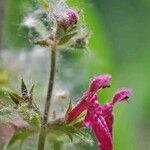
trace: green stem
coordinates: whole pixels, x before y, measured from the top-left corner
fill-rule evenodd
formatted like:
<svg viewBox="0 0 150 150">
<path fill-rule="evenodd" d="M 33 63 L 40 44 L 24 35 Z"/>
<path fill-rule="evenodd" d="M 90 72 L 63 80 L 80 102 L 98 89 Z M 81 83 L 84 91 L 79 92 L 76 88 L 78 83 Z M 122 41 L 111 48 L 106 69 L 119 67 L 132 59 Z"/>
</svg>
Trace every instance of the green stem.
<svg viewBox="0 0 150 150">
<path fill-rule="evenodd" d="M 47 95 L 45 105 L 44 112 L 42 120 L 41 131 L 39 137 L 38 146 L 38 150 L 44 150 L 45 141 L 46 137 L 45 128 L 48 123 L 49 113 L 50 111 L 51 101 L 53 89 L 55 76 L 56 68 L 56 47 L 54 46 L 51 51 L 51 58 L 50 73 L 48 87 Z"/>
<path fill-rule="evenodd" d="M 49 112 L 51 104 L 51 100 L 53 89 L 55 75 L 56 67 L 56 49 L 54 46 L 51 52 L 51 65 L 50 74 L 48 87 L 47 96 L 45 104 L 45 108 L 42 122 L 42 126 L 45 126 L 48 122 L 49 114 L 50 110 Z"/>
<path fill-rule="evenodd" d="M 38 150 L 44 150 L 45 142 L 46 137 L 46 133 L 45 133 L 44 129 L 41 128 L 40 134 L 39 137 L 38 146 Z"/>
</svg>

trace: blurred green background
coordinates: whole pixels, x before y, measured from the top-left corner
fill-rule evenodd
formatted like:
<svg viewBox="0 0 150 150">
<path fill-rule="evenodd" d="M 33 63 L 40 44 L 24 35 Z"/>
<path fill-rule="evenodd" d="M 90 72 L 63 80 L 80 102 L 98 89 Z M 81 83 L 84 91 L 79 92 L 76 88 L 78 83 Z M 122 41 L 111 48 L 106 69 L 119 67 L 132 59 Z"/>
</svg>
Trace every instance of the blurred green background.
<svg viewBox="0 0 150 150">
<path fill-rule="evenodd" d="M 149 98 L 150 80 L 150 0 L 100 0 L 84 0 L 82 1 L 68 0 L 69 4 L 79 9 L 83 9 L 84 15 L 87 25 L 92 32 L 89 45 L 90 49 L 89 55 L 79 52 L 77 53 L 65 54 L 64 58 L 68 59 L 64 61 L 66 67 L 76 67 L 72 69 L 74 76 L 63 78 L 66 82 L 70 82 L 75 77 L 78 82 L 75 95 L 80 95 L 86 88 L 91 77 L 97 74 L 108 73 L 112 74 L 112 84 L 111 88 L 99 94 L 100 102 L 103 103 L 110 99 L 111 96 L 116 89 L 120 87 L 132 87 L 134 92 L 130 100 L 129 104 L 119 104 L 115 108 L 114 138 L 114 150 L 139 150 L 143 149 L 147 150 L 150 149 L 150 102 Z M 0 45 L 1 49 L 21 51 L 24 49 L 30 50 L 31 46 L 27 38 L 27 30 L 19 26 L 26 12 L 27 8 L 33 6 L 36 1 L 22 0 L 0 0 Z M 6 84 L 7 71 L 2 68 L 0 70 L 0 84 Z M 79 77 L 82 72 L 84 76 L 84 78 Z M 61 75 L 62 70 L 60 72 Z"/>
</svg>

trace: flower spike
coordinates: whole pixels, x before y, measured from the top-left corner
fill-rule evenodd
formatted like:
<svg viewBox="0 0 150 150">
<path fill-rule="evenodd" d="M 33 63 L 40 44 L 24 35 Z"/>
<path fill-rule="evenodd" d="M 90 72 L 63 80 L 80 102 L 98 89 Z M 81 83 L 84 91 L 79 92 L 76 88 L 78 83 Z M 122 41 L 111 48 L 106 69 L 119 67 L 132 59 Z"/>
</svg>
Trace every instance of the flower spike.
<svg viewBox="0 0 150 150">
<path fill-rule="evenodd" d="M 132 89 L 128 88 L 125 88 L 117 91 L 114 95 L 111 102 L 108 103 L 102 106 L 98 103 L 97 95 L 96 94 L 98 91 L 99 90 L 110 86 L 111 75 L 106 75 L 108 74 L 104 75 L 98 76 L 92 80 L 88 90 L 84 93 L 77 105 L 68 113 L 67 123 L 69 123 L 73 121 L 84 111 L 86 111 L 86 114 L 84 119 L 83 126 L 79 126 L 82 127 L 91 127 L 98 141 L 98 145 L 100 150 L 113 150 L 113 140 L 112 131 L 114 119 L 113 110 L 114 104 L 118 103 L 116 102 L 127 101 L 132 92 Z"/>
</svg>

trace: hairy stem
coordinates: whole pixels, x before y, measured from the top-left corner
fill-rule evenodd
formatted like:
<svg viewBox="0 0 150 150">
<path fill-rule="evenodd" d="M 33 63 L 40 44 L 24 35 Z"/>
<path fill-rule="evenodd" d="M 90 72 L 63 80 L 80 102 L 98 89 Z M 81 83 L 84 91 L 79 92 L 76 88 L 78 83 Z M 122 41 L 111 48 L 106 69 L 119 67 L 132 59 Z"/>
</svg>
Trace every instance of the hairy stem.
<svg viewBox="0 0 150 150">
<path fill-rule="evenodd" d="M 44 150 L 45 141 L 46 137 L 45 128 L 48 122 L 49 115 L 51 103 L 52 94 L 53 92 L 54 80 L 55 76 L 56 64 L 56 47 L 54 46 L 51 51 L 51 58 L 50 73 L 48 87 L 46 100 L 45 105 L 44 112 L 42 120 L 41 131 L 39 137 L 38 146 L 38 150 Z"/>
<path fill-rule="evenodd" d="M 51 55 L 51 66 L 49 79 L 48 88 L 46 100 L 45 104 L 45 108 L 42 122 L 42 126 L 44 126 L 48 123 L 49 111 L 50 113 L 51 100 L 53 89 L 55 75 L 56 65 L 56 50 L 55 46 L 52 50 Z"/>
</svg>

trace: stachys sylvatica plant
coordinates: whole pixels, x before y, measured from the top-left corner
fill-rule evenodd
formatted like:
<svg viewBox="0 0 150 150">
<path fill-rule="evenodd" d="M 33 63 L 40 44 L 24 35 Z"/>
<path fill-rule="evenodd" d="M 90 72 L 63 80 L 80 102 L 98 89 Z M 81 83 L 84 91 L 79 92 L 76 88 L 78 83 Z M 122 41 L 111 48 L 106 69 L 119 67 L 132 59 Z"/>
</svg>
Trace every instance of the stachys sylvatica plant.
<svg viewBox="0 0 150 150">
<path fill-rule="evenodd" d="M 42 102 L 45 103 L 44 112 L 41 112 L 37 105 L 33 97 L 34 85 L 32 85 L 30 89 L 28 89 L 23 79 L 21 81 L 21 95 L 9 90 L 5 91 L 1 90 L 1 94 L 3 92 L 9 96 L 11 103 L 0 103 L 0 139 L 3 144 L 4 149 L 10 148 L 14 144 L 19 141 L 21 144 L 33 134 L 37 134 L 37 150 L 52 149 L 57 150 L 61 149 L 64 143 L 66 143 L 67 139 L 73 141 L 75 137 L 85 142 L 89 142 L 90 134 L 84 129 L 91 128 L 97 140 L 99 150 L 113 150 L 113 121 L 114 123 L 113 111 L 114 105 L 118 103 L 118 102 L 127 101 L 132 92 L 131 88 L 122 88 L 115 93 L 110 102 L 104 105 L 100 105 L 97 95 L 97 92 L 110 87 L 111 77 L 109 74 L 99 75 L 93 78 L 90 82 L 86 92 L 81 97 L 78 103 L 73 107 L 72 104 L 71 99 L 65 113 L 61 119 L 56 117 L 53 121 L 49 119 L 50 114 L 50 110 L 52 107 L 52 97 L 56 73 L 57 63 L 57 55 L 61 50 L 72 49 L 85 49 L 87 48 L 89 32 L 85 25 L 81 21 L 80 12 L 69 7 L 64 0 L 59 0 L 49 3 L 44 0 L 39 0 L 41 8 L 40 8 L 32 13 L 30 17 L 24 19 L 24 24 L 30 28 L 32 34 L 37 36 L 33 39 L 33 43 L 49 49 L 50 55 L 50 72 L 46 100 Z M 39 19 L 41 24 L 39 29 L 33 27 L 39 24 L 38 19 Z M 52 147 L 47 147 L 47 141 L 51 143 Z M 41 30 L 43 32 L 36 32 L 37 30 Z M 43 29 L 44 26 L 47 29 Z"/>
</svg>

